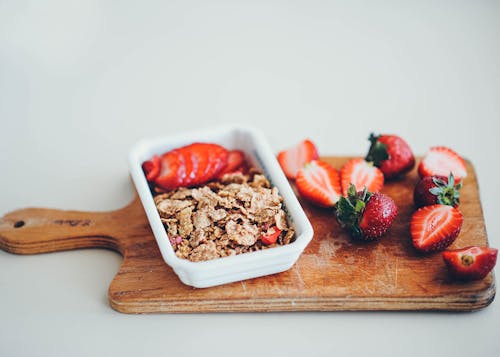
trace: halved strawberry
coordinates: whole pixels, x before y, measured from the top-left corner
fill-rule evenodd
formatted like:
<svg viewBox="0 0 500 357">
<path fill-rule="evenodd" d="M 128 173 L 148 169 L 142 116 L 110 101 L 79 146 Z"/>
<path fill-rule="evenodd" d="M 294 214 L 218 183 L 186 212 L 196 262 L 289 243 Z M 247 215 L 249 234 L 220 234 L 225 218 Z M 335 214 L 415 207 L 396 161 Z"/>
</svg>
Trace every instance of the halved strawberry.
<svg viewBox="0 0 500 357">
<path fill-rule="evenodd" d="M 316 147 L 312 141 L 306 139 L 301 142 L 296 146 L 292 148 L 279 152 L 277 157 L 278 161 L 286 176 L 290 179 L 295 179 L 297 174 L 298 170 L 311 161 L 319 158 L 318 153 Z"/>
<path fill-rule="evenodd" d="M 435 205 L 425 206 L 417 210 L 413 215 L 410 222 L 410 231 L 414 247 L 418 250 L 424 252 L 438 251 L 443 249 L 452 244 L 460 232 L 463 220 L 463 215 L 459 210 L 451 206 L 445 205 L 437 204 Z"/>
<path fill-rule="evenodd" d="M 373 193 L 378 192 L 382 189 L 384 182 L 384 176 L 381 170 L 363 159 L 359 158 L 360 159 L 351 159 L 342 167 L 340 172 L 341 178 L 342 192 L 344 196 L 347 196 L 347 191 L 351 183 L 356 187 L 356 191 L 361 191 L 366 187 L 368 191 Z"/>
<path fill-rule="evenodd" d="M 221 176 L 227 173 L 231 173 L 243 168 L 244 167 L 246 163 L 245 156 L 244 152 L 240 150 L 231 150 L 233 151 L 229 151 L 227 163 L 227 165 L 222 171 L 219 176 Z"/>
<path fill-rule="evenodd" d="M 418 172 L 420 177 L 433 176 L 441 176 L 448 177 L 451 172 L 454 175 L 456 182 L 460 182 L 467 174 L 465 161 L 462 157 L 450 148 L 442 146 L 437 146 L 435 147 L 431 147 L 418 166 Z"/>
<path fill-rule="evenodd" d="M 494 248 L 472 246 L 464 248 L 446 251 L 441 254 L 450 273 L 454 278 L 462 280 L 476 280 L 483 279 L 492 270 L 496 263 L 498 250 Z"/>
<path fill-rule="evenodd" d="M 151 160 L 146 161 L 142 164 L 142 168 L 145 174 L 147 181 L 150 182 L 154 181 L 156 178 L 160 173 L 161 164 L 161 160 L 159 156 L 155 155 L 154 155 Z"/>
<path fill-rule="evenodd" d="M 319 206 L 326 207 L 333 207 L 337 202 L 341 196 L 341 188 L 339 175 L 337 170 L 327 163 L 319 160 L 313 160 L 297 171 L 296 186 L 301 196 Z"/>
<path fill-rule="evenodd" d="M 177 188 L 182 185 L 182 174 L 179 174 L 179 170 L 182 172 L 183 165 L 181 165 L 180 157 L 177 153 L 172 151 L 165 154 L 161 156 L 161 169 L 159 175 L 156 177 L 155 182 L 159 187 L 168 190 L 172 190 Z"/>
</svg>

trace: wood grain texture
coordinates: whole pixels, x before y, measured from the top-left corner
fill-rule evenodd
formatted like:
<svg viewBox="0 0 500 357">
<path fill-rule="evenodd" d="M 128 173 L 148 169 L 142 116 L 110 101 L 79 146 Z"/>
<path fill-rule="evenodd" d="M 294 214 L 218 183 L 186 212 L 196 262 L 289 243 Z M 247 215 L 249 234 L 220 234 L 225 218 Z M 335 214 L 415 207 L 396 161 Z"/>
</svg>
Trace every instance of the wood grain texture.
<svg viewBox="0 0 500 357">
<path fill-rule="evenodd" d="M 301 201 L 315 231 L 314 238 L 294 266 L 286 272 L 211 288 L 197 289 L 183 285 L 162 259 L 141 204 L 137 196 L 128 206 L 116 211 L 98 213 L 31 208 L 11 212 L 0 220 L 0 249 L 19 254 L 34 254 L 72 249 L 101 247 L 116 250 L 123 255 L 123 264 L 109 287 L 109 301 L 113 308 L 123 313 L 271 311 L 406 310 L 428 310 L 469 311 L 483 308 L 493 301 L 495 294 L 495 281 L 492 273 L 480 281 L 467 283 L 453 282 L 448 276 L 440 253 L 421 255 L 412 248 L 409 233 L 409 221 L 414 209 L 412 198 L 413 188 L 417 181 L 416 169 L 402 180 L 386 183 L 383 192 L 391 196 L 399 207 L 398 217 L 387 235 L 378 241 L 367 243 L 353 241 L 340 228 L 334 218 L 331 210 L 318 208 Z M 462 231 L 451 248 L 456 248 L 471 245 L 488 245 L 476 176 L 471 164 L 467 162 L 468 176 L 464 182 L 460 209 L 464 215 Z M 324 159 L 339 169 L 348 158 L 342 157 Z"/>
</svg>

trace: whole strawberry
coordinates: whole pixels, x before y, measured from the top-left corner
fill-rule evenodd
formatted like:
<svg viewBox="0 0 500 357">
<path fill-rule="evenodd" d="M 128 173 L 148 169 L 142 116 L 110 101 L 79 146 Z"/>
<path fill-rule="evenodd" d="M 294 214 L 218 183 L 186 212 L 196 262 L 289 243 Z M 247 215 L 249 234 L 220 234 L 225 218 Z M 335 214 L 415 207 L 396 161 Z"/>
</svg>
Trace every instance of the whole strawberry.
<svg viewBox="0 0 500 357">
<path fill-rule="evenodd" d="M 417 208 L 430 205 L 437 204 L 450 205 L 448 206 L 458 207 L 460 200 L 460 190 L 462 186 L 462 183 L 455 184 L 454 174 L 450 173 L 449 177 L 439 176 L 428 176 L 421 179 L 414 188 L 414 203 Z"/>
<path fill-rule="evenodd" d="M 373 162 L 375 166 L 379 167 L 386 179 L 392 179 L 403 175 L 412 169 L 415 164 L 415 159 L 412 150 L 404 139 L 396 135 L 382 135 L 376 136 L 371 132 L 369 139 L 371 146 L 365 160 L 369 162 Z"/>
<path fill-rule="evenodd" d="M 346 228 L 352 237 L 364 240 L 372 240 L 383 236 L 391 226 L 394 220 L 397 215 L 398 209 L 394 201 L 387 195 L 380 193 L 369 193 L 366 188 L 358 193 L 354 185 L 351 184 L 347 192 L 347 197 L 340 197 L 337 206 L 336 215 L 337 219 L 343 228 Z"/>
</svg>

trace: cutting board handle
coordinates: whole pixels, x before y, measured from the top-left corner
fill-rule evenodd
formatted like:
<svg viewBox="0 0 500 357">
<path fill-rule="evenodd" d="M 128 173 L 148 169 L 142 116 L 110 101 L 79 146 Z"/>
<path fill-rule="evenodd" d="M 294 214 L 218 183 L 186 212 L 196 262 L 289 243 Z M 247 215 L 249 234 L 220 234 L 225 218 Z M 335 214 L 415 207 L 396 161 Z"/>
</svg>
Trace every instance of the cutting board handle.
<svg viewBox="0 0 500 357">
<path fill-rule="evenodd" d="M 110 236 L 118 223 L 113 212 L 87 212 L 37 208 L 28 208 L 10 212 L 0 219 L 0 248 L 8 252 L 19 254 L 34 254 L 82 248 L 108 248 L 121 252 L 122 248 L 118 238 Z"/>
</svg>

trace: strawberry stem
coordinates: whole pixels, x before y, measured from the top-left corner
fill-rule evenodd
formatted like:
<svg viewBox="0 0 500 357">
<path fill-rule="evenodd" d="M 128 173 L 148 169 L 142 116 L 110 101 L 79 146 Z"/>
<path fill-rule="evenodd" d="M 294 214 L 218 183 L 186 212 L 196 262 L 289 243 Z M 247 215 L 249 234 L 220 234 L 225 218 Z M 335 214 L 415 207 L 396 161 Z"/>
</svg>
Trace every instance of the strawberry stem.
<svg viewBox="0 0 500 357">
<path fill-rule="evenodd" d="M 363 214 L 366 204 L 372 195 L 365 186 L 364 191 L 357 192 L 355 186 L 351 183 L 347 191 L 347 197 L 341 197 L 337 203 L 336 208 L 336 217 L 342 228 L 346 228 L 354 238 L 362 238 L 362 233 L 359 226 L 359 222 Z"/>
<path fill-rule="evenodd" d="M 460 199 L 460 190 L 462 186 L 461 182 L 455 186 L 455 181 L 453 173 L 450 173 L 448 179 L 448 183 L 441 179 L 436 177 L 433 178 L 433 182 L 437 187 L 430 188 L 429 192 L 437 197 L 437 203 L 445 205 L 454 206 L 458 206 Z"/>
<path fill-rule="evenodd" d="M 474 263 L 474 259 L 473 256 L 465 254 L 461 256 L 461 261 L 463 265 L 468 266 L 472 265 Z"/>
<path fill-rule="evenodd" d="M 368 153 L 365 159 L 368 162 L 373 162 L 374 166 L 381 167 L 382 162 L 390 158 L 390 156 L 387 150 L 387 146 L 379 141 L 380 136 L 381 135 L 377 136 L 371 133 L 368 139 L 371 143 Z"/>
</svg>

